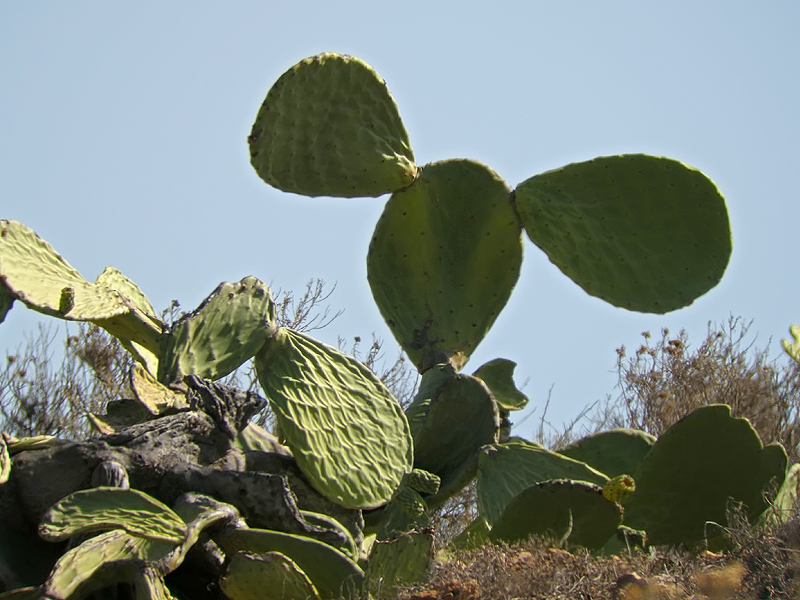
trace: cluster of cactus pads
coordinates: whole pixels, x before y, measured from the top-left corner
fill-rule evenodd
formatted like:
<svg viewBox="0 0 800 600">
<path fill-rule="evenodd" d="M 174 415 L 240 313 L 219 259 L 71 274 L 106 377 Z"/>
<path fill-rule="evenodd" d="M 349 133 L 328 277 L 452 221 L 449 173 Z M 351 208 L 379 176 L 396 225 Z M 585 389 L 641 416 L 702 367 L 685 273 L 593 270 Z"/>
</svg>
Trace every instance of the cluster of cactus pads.
<svg viewBox="0 0 800 600">
<path fill-rule="evenodd" d="M 364 542 L 344 533 L 349 542 L 338 548 L 292 533 L 247 528 L 234 506 L 194 494 L 171 509 L 140 492 L 102 487 L 68 496 L 43 517 L 38 534 L 46 540 L 74 540 L 44 581 L 0 597 L 78 598 L 113 581 L 131 582 L 140 598 L 170 598 L 162 578 L 177 567 L 205 528 L 209 529 L 227 564 L 218 588 L 231 600 L 268 597 L 335 598 L 348 593 L 391 594 L 395 584 L 423 577 L 431 558 L 430 511 L 476 480 L 479 516 L 455 542 L 467 545 L 547 534 L 562 544 L 613 554 L 643 544 L 698 543 L 709 538 L 710 522 L 723 531 L 731 501 L 743 503 L 751 519 L 767 518 L 765 491 L 774 491 L 778 509 L 795 501 L 799 467 L 788 468 L 785 450 L 777 445 L 763 446 L 752 427 L 722 404 L 697 409 L 657 439 L 640 431 L 614 430 L 592 435 L 556 452 L 510 434 L 510 414 L 529 402 L 513 383 L 514 362 L 497 358 L 469 374 L 462 370 L 508 300 L 520 273 L 524 233 L 559 269 L 590 294 L 629 310 L 662 313 L 684 307 L 718 283 L 730 258 L 731 240 L 726 204 L 713 183 L 700 172 L 671 159 L 641 155 L 603 157 L 536 175 L 513 188 L 490 168 L 473 160 L 455 159 L 417 166 L 407 133 L 386 84 L 369 65 L 354 57 L 325 53 L 302 61 L 283 74 L 269 91 L 248 137 L 252 165 L 263 180 L 279 190 L 311 196 L 358 197 L 391 194 L 374 232 L 367 256 L 368 280 L 382 316 L 421 375 L 419 391 L 404 411 L 383 384 L 358 361 L 301 333 L 279 326 L 269 288 L 254 277 L 220 285 L 197 309 L 170 326 L 161 321 L 138 286 L 111 267 L 91 284 L 24 224 L 0 220 L 0 322 L 16 299 L 37 311 L 64 319 L 93 322 L 118 338 L 139 362 L 130 379 L 144 418 L 155 418 L 184 401 L 179 389 L 185 376 L 217 380 L 252 359 L 284 442 L 310 485 L 323 497 L 343 507 L 364 511 Z M 0 482 L 14 477 L 13 456 L 37 442 L 16 439 L 0 448 Z M 110 412 L 90 417 L 103 432 L 117 428 Z M 317 514 L 315 518 L 335 527 L 334 518 Z"/>
</svg>

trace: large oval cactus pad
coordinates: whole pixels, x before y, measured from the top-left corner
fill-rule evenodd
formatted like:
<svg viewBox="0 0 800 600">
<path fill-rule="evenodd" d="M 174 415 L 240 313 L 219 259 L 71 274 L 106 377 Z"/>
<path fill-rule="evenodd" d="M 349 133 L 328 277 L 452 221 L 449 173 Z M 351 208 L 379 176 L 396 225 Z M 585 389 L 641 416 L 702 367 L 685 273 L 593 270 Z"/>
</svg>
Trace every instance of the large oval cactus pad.
<svg viewBox="0 0 800 600">
<path fill-rule="evenodd" d="M 598 486 L 583 481 L 555 480 L 537 484 L 522 492 L 511 501 L 492 528 L 489 535 L 492 540 L 510 543 L 521 541 L 532 535 L 546 535 L 564 539 L 571 545 L 594 549 L 599 549 L 614 535 L 622 520 L 622 509 L 619 505 L 604 498 Z"/>
<path fill-rule="evenodd" d="M 328 196 L 345 197 L 378 196 L 404 188 L 413 181 L 417 171 L 408 137 L 395 103 L 385 83 L 371 67 L 358 58 L 331 53 L 325 53 L 301 61 L 282 75 L 269 91 L 248 138 L 252 165 L 264 181 L 280 190 L 311 196 Z"/>
<path fill-rule="evenodd" d="M 624 155 L 599 158 L 570 165 L 532 177 L 518 186 L 515 193 L 518 210 L 529 238 L 545 252 L 554 264 L 588 293 L 619 307 L 642 312 L 663 313 L 687 306 L 718 283 L 728 263 L 732 247 L 729 220 L 724 200 L 714 184 L 702 173 L 674 160 L 643 155 Z"/>
<path fill-rule="evenodd" d="M 375 508 L 388 502 L 405 474 L 412 470 L 413 450 L 408 422 L 399 404 L 378 378 L 356 359 L 300 333 L 287 329 L 280 329 L 255 357 L 257 375 L 275 413 L 280 431 L 302 471 L 319 492 L 340 505 L 351 508 Z"/>
<path fill-rule="evenodd" d="M 478 464 L 477 489 L 479 515 L 490 525 L 499 519 L 506 507 L 513 498 L 534 484 L 550 480 L 563 479 L 578 480 L 603 485 L 608 479 L 605 475 L 580 462 L 548 450 L 541 446 L 518 438 L 513 438 L 506 443 L 486 445 L 480 453 Z"/>
<path fill-rule="evenodd" d="M 230 373 L 252 357 L 261 347 L 277 326 L 275 308 L 269 288 L 257 278 L 249 276 L 236 283 L 224 282 L 194 311 L 179 319 L 161 339 L 158 375 L 159 382 L 168 384 L 192 374 L 208 379 L 216 380 Z"/>
<path fill-rule="evenodd" d="M 489 329 L 504 306 L 518 278 L 522 257 L 521 229 L 510 201 L 510 188 L 498 175 L 482 164 L 467 160 L 450 160 L 426 165 L 412 186 L 391 196 L 376 227 L 370 246 L 367 262 L 369 284 L 380 311 L 399 343 L 422 373 L 431 365 L 451 360 L 460 369 Z"/>
<path fill-rule="evenodd" d="M 725 526 L 729 499 L 743 502 L 750 508 L 760 506 L 767 473 L 774 474 L 777 453 L 774 448 L 764 450 L 756 432 L 746 419 L 732 417 L 728 405 L 710 405 L 696 409 L 662 434 L 633 475 L 637 490 L 624 501 L 626 526 L 647 531 L 648 539 L 654 545 L 701 542 L 704 538 L 708 521 Z"/>
</svg>

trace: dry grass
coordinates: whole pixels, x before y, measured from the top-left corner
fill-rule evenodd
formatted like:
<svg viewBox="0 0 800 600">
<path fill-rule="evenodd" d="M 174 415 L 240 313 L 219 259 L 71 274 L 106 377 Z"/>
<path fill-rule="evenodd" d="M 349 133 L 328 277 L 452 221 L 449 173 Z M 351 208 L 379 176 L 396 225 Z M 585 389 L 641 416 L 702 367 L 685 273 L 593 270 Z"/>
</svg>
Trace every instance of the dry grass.
<svg viewBox="0 0 800 600">
<path fill-rule="evenodd" d="M 555 548 L 549 540 L 534 539 L 511 546 L 487 544 L 477 549 L 446 554 L 442 553 L 426 584 L 402 591 L 396 598 L 404 600 L 564 600 L 585 599 L 662 600 L 707 599 L 716 600 L 751 600 L 763 598 L 785 599 L 798 598 L 797 568 L 800 549 L 800 522 L 796 515 L 788 524 L 772 529 L 750 528 L 732 534 L 733 545 L 727 553 L 692 552 L 676 548 L 656 548 L 647 553 L 637 551 L 626 556 L 599 557 L 582 550 L 569 552 Z"/>
</svg>

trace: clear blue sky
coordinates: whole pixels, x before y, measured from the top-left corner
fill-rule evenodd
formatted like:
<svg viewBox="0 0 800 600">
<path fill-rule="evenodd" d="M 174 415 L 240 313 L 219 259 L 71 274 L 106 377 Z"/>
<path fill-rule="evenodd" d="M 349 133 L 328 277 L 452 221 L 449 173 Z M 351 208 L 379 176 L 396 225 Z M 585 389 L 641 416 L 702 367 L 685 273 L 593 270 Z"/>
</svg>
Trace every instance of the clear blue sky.
<svg viewBox="0 0 800 600">
<path fill-rule="evenodd" d="M 641 331 L 687 328 L 691 340 L 700 343 L 708 321 L 722 321 L 731 314 L 753 319 L 759 346 L 771 342 L 775 356 L 791 322 L 800 322 L 800 281 L 796 226 L 800 221 L 797 178 L 800 173 L 800 2 L 452 2 L 400 3 L 344 0 L 339 2 L 100 2 L 40 3 L 11 1 L 0 4 L 0 218 L 18 219 L 34 229 L 91 281 L 110 263 L 136 281 L 159 310 L 175 299 L 191 310 L 220 283 L 252 274 L 282 289 L 301 289 L 310 277 L 338 284 L 331 304 L 346 313 L 318 337 L 328 342 L 375 332 L 386 339 L 390 357 L 394 343 L 375 306 L 366 281 L 366 247 L 386 199 L 312 199 L 284 194 L 263 184 L 249 165 L 246 138 L 265 93 L 280 74 L 302 58 L 327 50 L 357 55 L 383 75 L 400 108 L 419 164 L 458 156 L 484 161 L 514 186 L 535 173 L 601 155 L 640 152 L 673 157 L 704 171 L 726 195 L 732 223 L 735 253 L 721 284 L 688 308 L 663 316 L 633 314 L 586 295 L 527 241 L 521 278 L 504 312 L 467 367 L 468 372 L 498 355 L 515 360 L 537 416 L 552 385 L 551 419 L 568 420 L 585 405 L 614 391 L 615 347 L 639 345 Z M 15 348 L 40 317 L 17 303 L 0 329 L 0 349 Z M 516 433 L 529 436 L 535 424 L 531 418 Z"/>
</svg>

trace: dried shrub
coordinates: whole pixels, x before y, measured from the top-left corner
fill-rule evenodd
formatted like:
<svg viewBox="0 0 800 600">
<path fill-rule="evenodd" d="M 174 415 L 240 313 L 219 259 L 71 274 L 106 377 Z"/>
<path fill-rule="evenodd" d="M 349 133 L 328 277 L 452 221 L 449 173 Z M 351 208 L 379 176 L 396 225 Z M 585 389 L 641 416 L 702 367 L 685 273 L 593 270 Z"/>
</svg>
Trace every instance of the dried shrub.
<svg viewBox="0 0 800 600">
<path fill-rule="evenodd" d="M 665 328 L 655 341 L 648 332 L 642 334 L 644 342 L 630 357 L 624 346 L 617 350 L 618 396 L 609 400 L 590 416 L 591 429 L 596 431 L 616 427 L 628 427 L 643 430 L 657 436 L 696 408 L 709 404 L 722 403 L 730 405 L 734 416 L 747 418 L 759 434 L 764 443 L 781 442 L 786 449 L 791 462 L 799 461 L 798 446 L 800 439 L 800 365 L 785 355 L 770 360 L 767 349 L 758 349 L 749 336 L 750 323 L 731 317 L 726 323 L 714 325 L 710 323 L 705 340 L 695 349 L 691 348 L 685 330 L 674 336 Z"/>
</svg>

